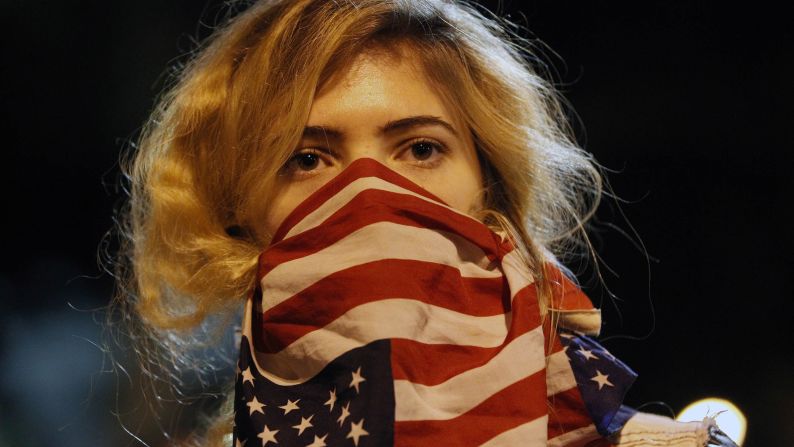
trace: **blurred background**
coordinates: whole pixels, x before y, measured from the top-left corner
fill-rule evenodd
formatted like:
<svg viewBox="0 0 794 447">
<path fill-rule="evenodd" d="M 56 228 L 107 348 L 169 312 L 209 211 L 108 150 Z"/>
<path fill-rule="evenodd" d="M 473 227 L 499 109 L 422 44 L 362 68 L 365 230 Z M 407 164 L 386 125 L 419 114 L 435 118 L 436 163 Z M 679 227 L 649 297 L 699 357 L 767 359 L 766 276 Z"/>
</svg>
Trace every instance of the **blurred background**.
<svg viewBox="0 0 794 447">
<path fill-rule="evenodd" d="M 605 309 L 604 344 L 640 374 L 626 402 L 649 411 L 670 415 L 696 399 L 713 396 L 730 400 L 748 416 L 747 447 L 794 445 L 794 356 L 792 331 L 794 287 L 791 216 L 794 171 L 791 138 L 794 97 L 794 39 L 786 13 L 757 2 L 733 10 L 724 2 L 639 2 L 507 1 L 482 3 L 524 27 L 547 46 L 543 51 L 555 81 L 577 114 L 572 116 L 580 143 L 610 171 L 609 180 L 619 200 L 605 198 L 594 234 L 606 287 L 598 285 L 587 270 L 581 278 L 591 295 Z M 162 400 L 163 416 L 157 421 L 141 401 L 139 374 L 128 348 L 105 344 L 100 322 L 113 291 L 113 279 L 97 265 L 103 235 L 112 227 L 114 211 L 124 199 L 119 185 L 118 155 L 136 137 L 167 77 L 169 67 L 203 38 L 224 8 L 224 2 L 203 0 L 139 0 L 132 2 L 3 1 L 2 78 L 3 129 L 3 252 L 0 284 L 0 446 L 79 446 L 166 445 L 161 430 L 184 436 L 202 410 L 216 405 L 211 397 L 186 406 Z M 110 368 L 109 346 L 125 370 Z"/>
</svg>

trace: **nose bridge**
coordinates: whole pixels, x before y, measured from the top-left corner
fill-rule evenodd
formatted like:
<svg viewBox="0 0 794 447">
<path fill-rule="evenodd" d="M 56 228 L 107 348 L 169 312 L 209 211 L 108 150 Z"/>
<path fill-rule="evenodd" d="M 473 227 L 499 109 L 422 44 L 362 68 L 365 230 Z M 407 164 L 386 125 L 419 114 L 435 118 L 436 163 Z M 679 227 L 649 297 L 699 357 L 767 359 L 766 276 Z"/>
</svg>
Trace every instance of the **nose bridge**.
<svg viewBox="0 0 794 447">
<path fill-rule="evenodd" d="M 362 127 L 361 131 L 354 134 L 345 141 L 345 165 L 348 165 L 354 161 L 363 158 L 371 158 L 383 164 L 387 163 L 390 152 L 384 140 L 372 132 L 367 132 Z"/>
</svg>

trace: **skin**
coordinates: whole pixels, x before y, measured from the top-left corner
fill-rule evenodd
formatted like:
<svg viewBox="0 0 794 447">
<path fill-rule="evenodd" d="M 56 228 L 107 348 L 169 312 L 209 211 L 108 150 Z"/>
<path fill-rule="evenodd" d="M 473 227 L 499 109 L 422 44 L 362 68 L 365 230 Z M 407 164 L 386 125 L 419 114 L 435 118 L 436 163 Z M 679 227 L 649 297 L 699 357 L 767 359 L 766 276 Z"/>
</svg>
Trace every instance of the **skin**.
<svg viewBox="0 0 794 447">
<path fill-rule="evenodd" d="M 482 174 L 471 132 L 434 92 L 434 88 L 425 80 L 417 60 L 408 52 L 402 51 L 400 56 L 370 51 L 360 54 L 345 72 L 339 74 L 315 95 L 303 136 L 291 159 L 282 169 L 277 182 L 275 196 L 265 220 L 267 234 L 273 234 L 287 215 L 308 196 L 341 172 L 356 159 L 369 157 L 387 166 L 434 194 L 459 211 L 471 213 L 482 206 Z M 411 117 L 433 117 L 425 122 L 410 122 Z M 384 126 L 401 122 L 406 125 L 384 131 Z M 443 120 L 449 127 L 433 121 Z"/>
</svg>

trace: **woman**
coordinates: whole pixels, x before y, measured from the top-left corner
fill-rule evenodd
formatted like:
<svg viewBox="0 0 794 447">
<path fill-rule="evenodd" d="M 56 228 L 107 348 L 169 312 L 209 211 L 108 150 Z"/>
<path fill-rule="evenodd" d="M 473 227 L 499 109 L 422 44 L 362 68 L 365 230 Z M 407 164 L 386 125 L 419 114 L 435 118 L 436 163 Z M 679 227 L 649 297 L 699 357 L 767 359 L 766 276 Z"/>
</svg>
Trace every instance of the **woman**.
<svg viewBox="0 0 794 447">
<path fill-rule="evenodd" d="M 606 360 L 609 355 L 585 335 L 599 332 L 599 313 L 561 271 L 559 258 L 588 246 L 583 226 L 597 206 L 602 182 L 593 160 L 572 141 L 555 92 L 532 68 L 528 44 L 470 5 L 446 1 L 258 1 L 219 29 L 189 64 L 153 114 L 129 168 L 132 187 L 127 226 L 130 268 L 123 300 L 140 319 L 142 332 L 153 345 L 173 349 L 173 334 L 189 332 L 211 316 L 225 314 L 247 299 L 234 399 L 228 408 L 197 442 L 207 445 L 240 445 L 390 445 L 443 444 L 454 445 L 702 445 L 721 436 L 712 422 L 681 424 L 619 406 L 633 373 L 618 361 L 607 361 L 615 372 L 586 375 L 576 361 Z M 586 397 L 586 393 L 614 389 L 616 398 Z"/>
</svg>

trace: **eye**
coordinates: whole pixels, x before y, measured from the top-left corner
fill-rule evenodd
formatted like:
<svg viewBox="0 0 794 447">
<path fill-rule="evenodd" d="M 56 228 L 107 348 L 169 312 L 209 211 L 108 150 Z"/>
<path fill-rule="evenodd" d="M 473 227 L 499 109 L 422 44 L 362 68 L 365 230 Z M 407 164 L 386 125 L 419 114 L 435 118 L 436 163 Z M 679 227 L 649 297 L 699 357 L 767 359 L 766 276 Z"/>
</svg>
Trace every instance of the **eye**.
<svg viewBox="0 0 794 447">
<path fill-rule="evenodd" d="M 323 159 L 323 150 L 312 148 L 308 148 L 304 149 L 301 149 L 295 152 L 280 170 L 280 174 L 285 174 L 297 176 L 310 175 L 322 168 L 321 164 L 328 162 Z"/>
<path fill-rule="evenodd" d="M 444 145 L 432 140 L 426 139 L 417 139 L 409 142 L 409 156 L 415 164 L 421 167 L 435 167 L 442 161 L 447 151 Z"/>
<path fill-rule="evenodd" d="M 293 156 L 296 166 L 300 169 L 305 171 L 309 171 L 317 167 L 319 163 L 319 156 L 315 153 L 307 152 L 303 152 L 305 153 L 300 153 Z"/>
<path fill-rule="evenodd" d="M 335 158 L 335 154 L 323 148 L 304 148 L 296 150 L 280 170 L 280 175 L 289 175 L 296 179 L 317 174 L 325 168 L 331 166 L 332 162 L 327 157 Z M 423 138 L 417 138 L 408 142 L 408 146 L 403 151 L 401 157 L 407 162 L 421 168 L 434 168 L 444 161 L 448 149 L 442 144 L 434 140 Z"/>
</svg>

